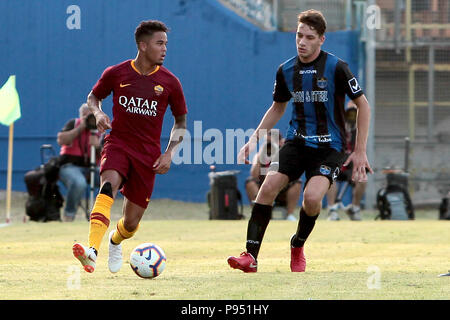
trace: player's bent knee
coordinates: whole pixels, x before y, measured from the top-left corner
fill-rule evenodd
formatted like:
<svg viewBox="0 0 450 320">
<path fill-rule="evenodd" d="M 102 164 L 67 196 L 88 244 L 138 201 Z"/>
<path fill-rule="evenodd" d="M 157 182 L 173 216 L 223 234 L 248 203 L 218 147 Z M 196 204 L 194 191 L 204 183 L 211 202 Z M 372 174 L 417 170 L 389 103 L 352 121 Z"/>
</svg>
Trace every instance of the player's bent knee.
<svg viewBox="0 0 450 320">
<path fill-rule="evenodd" d="M 269 199 L 272 201 L 275 199 L 278 194 L 278 186 L 275 185 L 271 183 L 266 183 L 261 186 L 261 187 L 258 194 L 258 197 L 260 197 L 264 199 Z"/>
<path fill-rule="evenodd" d="M 317 193 L 311 192 L 305 192 L 303 196 L 303 200 L 307 203 L 313 204 L 314 203 L 320 202 L 320 197 Z"/>
<path fill-rule="evenodd" d="M 304 196 L 303 197 L 303 202 L 305 206 L 311 207 L 315 207 L 320 206 L 322 198 L 316 193 L 309 192 L 305 192 Z"/>
</svg>

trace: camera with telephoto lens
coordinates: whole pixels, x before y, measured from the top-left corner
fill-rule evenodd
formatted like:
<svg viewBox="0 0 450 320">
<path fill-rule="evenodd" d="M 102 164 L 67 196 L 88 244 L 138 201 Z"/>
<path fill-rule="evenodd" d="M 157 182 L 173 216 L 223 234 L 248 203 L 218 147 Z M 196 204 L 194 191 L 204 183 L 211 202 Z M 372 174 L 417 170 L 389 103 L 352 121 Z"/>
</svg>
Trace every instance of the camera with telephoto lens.
<svg viewBox="0 0 450 320">
<path fill-rule="evenodd" d="M 85 120 L 86 126 L 87 129 L 92 130 L 96 130 L 97 128 L 96 123 L 96 119 L 94 115 L 92 113 L 88 115 Z"/>
</svg>

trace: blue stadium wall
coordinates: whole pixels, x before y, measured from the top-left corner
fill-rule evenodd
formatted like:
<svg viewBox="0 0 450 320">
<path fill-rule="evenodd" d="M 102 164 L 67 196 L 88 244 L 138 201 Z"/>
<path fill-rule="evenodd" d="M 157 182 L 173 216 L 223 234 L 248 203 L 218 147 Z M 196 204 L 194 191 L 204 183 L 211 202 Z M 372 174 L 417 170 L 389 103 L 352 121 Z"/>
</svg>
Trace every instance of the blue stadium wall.
<svg viewBox="0 0 450 320">
<path fill-rule="evenodd" d="M 15 74 L 17 89 L 20 96 L 22 117 L 14 123 L 13 177 L 12 189 L 18 191 L 26 191 L 23 175 L 40 164 L 40 145 L 52 144 L 57 152 L 56 134 L 69 119 L 77 116 L 79 107 L 105 68 L 136 56 L 134 30 L 140 21 L 154 19 L 164 21 L 171 29 L 165 66 L 180 78 L 183 86 L 189 110 L 188 129 L 193 136 L 194 121 L 201 121 L 202 133 L 209 129 L 217 129 L 225 133 L 225 129 L 255 129 L 271 102 L 275 73 L 279 64 L 296 54 L 294 33 L 270 32 L 262 31 L 213 0 L 190 0 L 74 1 L 52 0 L 28 1 L 2 0 L 0 4 L 0 84 L 4 83 L 11 74 Z M 209 188 L 209 163 L 173 165 L 168 174 L 158 176 L 153 197 L 187 201 L 202 202 Z M 324 48 L 346 61 L 356 75 L 358 68 L 358 35 L 353 31 L 327 32 Z M 6 189 L 8 141 L 8 127 L 0 125 L 0 189 Z M 240 170 L 238 177 L 239 188 L 245 194 L 244 183 L 249 171 L 249 165 L 224 164 L 227 156 L 224 151 L 222 163 L 216 163 L 217 170 Z M 69 29 L 66 24 L 73 14 L 68 8 L 71 4 L 80 7 L 80 29 Z M 161 147 L 165 148 L 173 121 L 169 110 L 166 114 Z M 288 110 L 277 127 L 285 132 L 291 111 Z M 104 101 L 103 108 L 111 116 L 111 97 Z M 197 138 L 201 151 L 212 142 Z M 194 148 L 190 159 L 194 162 Z"/>
</svg>

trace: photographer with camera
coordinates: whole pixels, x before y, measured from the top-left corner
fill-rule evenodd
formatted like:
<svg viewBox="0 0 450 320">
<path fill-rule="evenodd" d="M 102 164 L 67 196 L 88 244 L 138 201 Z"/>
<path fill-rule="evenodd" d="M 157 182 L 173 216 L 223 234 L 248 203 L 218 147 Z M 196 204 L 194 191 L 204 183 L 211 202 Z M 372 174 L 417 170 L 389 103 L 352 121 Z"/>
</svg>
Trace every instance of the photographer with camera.
<svg viewBox="0 0 450 320">
<path fill-rule="evenodd" d="M 60 157 L 60 167 L 59 177 L 67 190 L 63 221 L 70 222 L 74 220 L 80 202 L 86 192 L 90 172 L 91 152 L 95 151 L 95 163 L 97 167 L 95 177 L 95 185 L 99 185 L 98 166 L 100 158 L 101 146 L 101 136 L 96 127 L 96 119 L 85 102 L 79 107 L 79 118 L 70 119 L 63 128 L 57 135 L 57 143 L 61 146 Z"/>
</svg>

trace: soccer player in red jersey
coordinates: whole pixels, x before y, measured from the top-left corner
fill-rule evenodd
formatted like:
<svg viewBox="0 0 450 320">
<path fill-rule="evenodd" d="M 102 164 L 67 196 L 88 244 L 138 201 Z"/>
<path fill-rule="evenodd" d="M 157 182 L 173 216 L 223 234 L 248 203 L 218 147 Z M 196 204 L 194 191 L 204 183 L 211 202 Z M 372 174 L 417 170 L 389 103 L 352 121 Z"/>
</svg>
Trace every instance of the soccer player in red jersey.
<svg viewBox="0 0 450 320">
<path fill-rule="evenodd" d="M 110 221 L 110 211 L 118 190 L 124 195 L 123 216 L 118 222 L 116 229 L 109 233 L 109 254 L 108 265 L 111 272 L 118 272 L 122 265 L 122 253 L 121 242 L 133 236 L 137 230 L 141 219 L 150 201 L 156 174 L 164 174 L 168 172 L 176 146 L 182 141 L 186 125 L 187 109 L 181 83 L 169 70 L 162 66 L 167 52 L 167 28 L 164 23 L 154 20 L 140 22 L 134 33 L 138 51 L 135 60 L 128 60 L 106 69 L 89 94 L 87 100 L 88 105 L 95 116 L 97 127 L 100 132 L 111 129 L 106 137 L 100 164 L 101 186 L 90 215 L 89 242 L 88 247 L 76 242 L 73 247 L 73 254 L 79 260 L 87 272 L 93 272 L 101 241 L 108 228 Z M 164 153 L 161 153 L 160 139 L 164 115 L 169 104 L 174 120 L 169 142 Z M 102 110 L 100 102 L 113 91 L 113 121 Z"/>
</svg>

